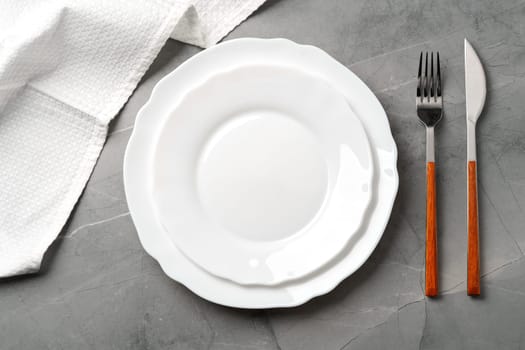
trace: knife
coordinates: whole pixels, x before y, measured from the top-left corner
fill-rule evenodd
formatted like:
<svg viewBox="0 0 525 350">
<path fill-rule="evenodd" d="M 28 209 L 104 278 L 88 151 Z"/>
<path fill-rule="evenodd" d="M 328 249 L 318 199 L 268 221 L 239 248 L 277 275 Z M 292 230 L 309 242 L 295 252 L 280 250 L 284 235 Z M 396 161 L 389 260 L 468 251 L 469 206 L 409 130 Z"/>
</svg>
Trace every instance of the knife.
<svg viewBox="0 0 525 350">
<path fill-rule="evenodd" d="M 466 38 L 464 43 L 465 55 L 465 84 L 466 106 L 467 140 L 467 179 L 468 189 L 467 212 L 468 249 L 467 256 L 467 295 L 480 295 L 480 269 L 479 246 L 478 217 L 477 180 L 476 141 L 476 123 L 480 115 L 484 105 L 486 96 L 486 79 L 483 67 L 477 54 Z"/>
</svg>

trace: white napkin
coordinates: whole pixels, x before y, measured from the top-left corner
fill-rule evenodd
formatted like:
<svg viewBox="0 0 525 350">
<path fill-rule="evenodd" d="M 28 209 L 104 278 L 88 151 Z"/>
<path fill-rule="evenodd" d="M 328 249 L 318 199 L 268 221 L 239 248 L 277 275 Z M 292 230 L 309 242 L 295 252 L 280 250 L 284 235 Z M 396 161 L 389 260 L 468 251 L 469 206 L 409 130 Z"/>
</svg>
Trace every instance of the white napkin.
<svg viewBox="0 0 525 350">
<path fill-rule="evenodd" d="M 112 0 L 50 1 L 34 0 L 0 0 L 0 278 L 37 271 L 45 251 L 63 227 L 93 168 L 105 140 L 108 124 L 121 108 L 169 36 L 203 47 L 212 46 L 265 1 L 263 0 Z"/>
</svg>

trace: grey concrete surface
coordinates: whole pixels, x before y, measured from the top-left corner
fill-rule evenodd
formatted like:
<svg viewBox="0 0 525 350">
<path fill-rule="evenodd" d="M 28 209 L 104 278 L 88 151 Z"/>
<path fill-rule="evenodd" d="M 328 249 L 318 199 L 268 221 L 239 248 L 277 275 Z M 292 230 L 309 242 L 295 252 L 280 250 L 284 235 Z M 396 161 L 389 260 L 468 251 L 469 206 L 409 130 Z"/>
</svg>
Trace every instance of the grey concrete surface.
<svg viewBox="0 0 525 350">
<path fill-rule="evenodd" d="M 399 150 L 399 193 L 384 237 L 368 262 L 332 292 L 297 308 L 261 311 L 229 309 L 204 301 L 164 275 L 156 262 L 143 251 L 128 212 L 122 184 L 122 159 L 136 114 L 158 80 L 200 49 L 169 41 L 125 107 L 112 124 L 110 136 L 87 187 L 62 234 L 49 251 L 41 274 L 0 281 L 0 349 L 225 349 L 525 349 L 525 66 L 525 0 L 414 1 L 404 0 L 283 0 L 269 2 L 227 37 L 283 37 L 321 47 L 359 75 L 370 86 L 385 107 Z M 429 300 L 422 295 L 424 253 L 425 197 L 424 130 L 416 119 L 414 101 L 416 64 L 420 50 L 439 50 L 443 61 L 445 105 L 445 117 L 437 131 L 437 154 L 441 298 Z M 484 62 L 488 76 L 488 100 L 478 127 L 479 185 L 482 275 L 482 298 L 468 298 L 465 291 L 466 265 L 466 193 L 463 58 L 463 38 L 467 35 Z"/>
</svg>

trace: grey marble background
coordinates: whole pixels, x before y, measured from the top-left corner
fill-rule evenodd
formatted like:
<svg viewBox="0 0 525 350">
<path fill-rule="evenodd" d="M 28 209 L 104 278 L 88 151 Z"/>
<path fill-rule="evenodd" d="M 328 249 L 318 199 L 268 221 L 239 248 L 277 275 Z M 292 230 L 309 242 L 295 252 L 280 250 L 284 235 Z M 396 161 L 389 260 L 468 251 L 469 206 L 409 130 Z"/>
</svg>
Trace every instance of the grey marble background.
<svg viewBox="0 0 525 350">
<path fill-rule="evenodd" d="M 400 188 L 391 219 L 381 243 L 367 263 L 332 292 L 297 308 L 260 311 L 229 309 L 204 301 L 164 275 L 156 262 L 143 251 L 127 210 L 122 181 L 122 160 L 137 110 L 144 104 L 156 82 L 200 49 L 169 41 L 113 125 L 107 143 L 88 185 L 66 228 L 48 253 L 41 274 L 0 281 L 0 349 L 384 349 L 525 349 L 525 24 L 525 0 L 412 1 L 408 0 L 282 0 L 269 2 L 227 37 L 281 37 L 319 46 L 357 73 L 379 97 L 387 112 L 399 150 Z M 445 105 L 445 116 L 437 132 L 439 236 L 441 298 L 425 299 L 422 292 L 424 254 L 425 196 L 424 130 L 415 117 L 414 94 L 418 55 L 421 50 L 439 50 L 443 61 Z M 488 100 L 479 124 L 479 198 L 483 297 L 468 298 L 465 291 L 466 263 L 466 195 L 463 48 L 463 38 L 467 36 L 483 60 L 488 76 Z"/>
</svg>

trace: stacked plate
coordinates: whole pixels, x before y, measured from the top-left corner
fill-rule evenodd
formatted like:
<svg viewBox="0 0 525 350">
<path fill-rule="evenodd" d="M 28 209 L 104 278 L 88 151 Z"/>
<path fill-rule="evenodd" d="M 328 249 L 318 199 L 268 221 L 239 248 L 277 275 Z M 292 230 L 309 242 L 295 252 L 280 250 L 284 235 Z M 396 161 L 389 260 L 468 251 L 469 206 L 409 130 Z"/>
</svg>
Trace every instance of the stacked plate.
<svg viewBox="0 0 525 350">
<path fill-rule="evenodd" d="M 160 264 L 168 276 L 182 283 L 201 297 L 223 305 L 246 308 L 293 307 L 329 291 L 363 264 L 376 246 L 388 221 L 398 185 L 396 165 L 397 153 L 385 112 L 374 95 L 359 78 L 320 49 L 296 44 L 285 39 L 237 39 L 220 44 L 193 57 L 160 81 L 154 89 L 150 99 L 139 113 L 126 153 L 124 165 L 124 181 L 129 208 L 143 246 Z"/>
</svg>

